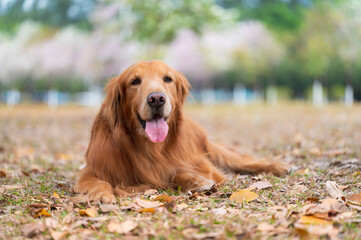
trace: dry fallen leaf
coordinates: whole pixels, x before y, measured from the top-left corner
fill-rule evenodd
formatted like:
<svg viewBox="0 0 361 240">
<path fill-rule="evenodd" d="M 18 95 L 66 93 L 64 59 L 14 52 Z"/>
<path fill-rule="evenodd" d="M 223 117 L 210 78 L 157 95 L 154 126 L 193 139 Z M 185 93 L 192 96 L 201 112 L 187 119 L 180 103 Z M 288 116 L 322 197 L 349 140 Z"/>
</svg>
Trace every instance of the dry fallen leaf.
<svg viewBox="0 0 361 240">
<path fill-rule="evenodd" d="M 0 171 L 0 178 L 4 178 L 8 175 L 6 175 L 5 171 L 1 170 Z"/>
<path fill-rule="evenodd" d="M 140 210 L 137 212 L 144 213 L 155 213 L 155 208 L 144 208 Z"/>
<path fill-rule="evenodd" d="M 45 231 L 46 228 L 42 222 L 32 222 L 34 223 L 24 224 L 26 225 L 22 226 L 21 231 L 23 232 L 24 236 L 28 238 L 32 238 L 33 237 L 41 232 Z"/>
<path fill-rule="evenodd" d="M 336 150 L 330 150 L 323 152 L 323 156 L 332 157 L 333 157 L 346 154 L 349 151 L 346 149 L 338 149 Z"/>
<path fill-rule="evenodd" d="M 51 217 L 52 215 L 44 209 L 43 209 L 37 213 L 33 216 L 35 218 L 43 216 L 46 217 Z"/>
<path fill-rule="evenodd" d="M 73 160 L 73 156 L 68 154 L 60 153 L 56 155 L 57 160 L 58 159 L 67 160 Z"/>
<path fill-rule="evenodd" d="M 54 198 L 59 199 L 60 197 L 54 190 L 53 196 Z"/>
<path fill-rule="evenodd" d="M 219 208 L 217 208 L 212 210 L 212 213 L 215 215 L 223 215 L 227 213 L 227 210 L 223 207 Z"/>
<path fill-rule="evenodd" d="M 358 194 L 354 194 L 350 196 L 347 198 L 348 202 L 349 202 L 355 205 L 361 205 L 361 193 L 356 193 Z"/>
<path fill-rule="evenodd" d="M 231 200 L 235 201 L 239 203 L 243 203 L 244 201 L 249 202 L 254 200 L 258 198 L 259 197 L 258 194 L 255 193 L 251 191 L 247 190 L 244 189 L 234 193 L 230 196 L 230 200 Z"/>
<path fill-rule="evenodd" d="M 328 225 L 332 224 L 332 221 L 330 221 L 322 219 L 312 216 L 302 216 L 299 221 L 299 223 L 304 224 L 309 224 L 324 225 Z"/>
<path fill-rule="evenodd" d="M 310 147 L 309 152 L 310 154 L 316 156 L 321 156 L 322 154 L 321 150 L 319 148 L 315 147 L 311 148 Z"/>
<path fill-rule="evenodd" d="M 6 188 L 2 186 L 0 186 L 0 194 L 4 194 L 6 190 Z"/>
<path fill-rule="evenodd" d="M 135 203 L 144 208 L 154 208 L 162 206 L 163 204 L 157 201 L 151 201 L 138 198 L 134 200 Z"/>
<path fill-rule="evenodd" d="M 339 230 L 332 225 L 324 225 L 306 224 L 296 223 L 294 226 L 296 232 L 300 235 L 302 239 L 315 239 L 315 238 L 310 236 L 315 236 L 319 238 L 319 237 L 327 235 L 329 239 L 340 239 L 337 237 Z"/>
<path fill-rule="evenodd" d="M 269 188 L 273 186 L 270 182 L 266 181 L 259 181 L 254 183 L 248 188 L 255 188 L 260 190 L 261 189 Z"/>
<path fill-rule="evenodd" d="M 173 201 L 173 198 L 167 195 L 162 195 L 158 196 L 153 200 L 161 202 L 165 202 L 169 203 Z"/>
<path fill-rule="evenodd" d="M 267 232 L 271 231 L 275 229 L 275 226 L 268 223 L 262 222 L 264 223 L 260 223 L 257 228 L 257 230 L 261 231 L 262 232 Z"/>
<path fill-rule="evenodd" d="M 336 182 L 334 181 L 327 181 L 326 184 L 326 189 L 332 198 L 334 198 L 342 202 L 345 202 L 346 200 L 345 196 L 339 188 Z"/>
<path fill-rule="evenodd" d="M 93 206 L 92 208 L 88 208 L 84 210 L 79 210 L 79 214 L 82 216 L 86 216 L 93 217 L 97 216 L 98 212 L 97 211 Z"/>
<path fill-rule="evenodd" d="M 188 204 L 182 203 L 183 204 L 178 204 L 176 207 L 178 208 L 176 209 L 180 211 L 187 208 L 190 206 Z"/>
<path fill-rule="evenodd" d="M 7 190 L 12 190 L 24 188 L 26 186 L 20 185 L 2 185 L 2 187 L 3 187 Z"/>
<path fill-rule="evenodd" d="M 148 196 L 149 195 L 153 195 L 158 193 L 158 190 L 154 189 L 149 189 L 145 191 L 144 194 L 144 195 Z"/>
<path fill-rule="evenodd" d="M 109 204 L 102 204 L 104 205 L 100 205 L 100 210 L 105 213 L 106 212 L 110 212 L 119 210 L 119 207 L 117 205 Z"/>
<path fill-rule="evenodd" d="M 66 231 L 62 232 L 58 231 L 53 231 L 50 233 L 51 236 L 54 240 L 58 240 L 65 239 L 67 234 L 70 233 Z"/>
<path fill-rule="evenodd" d="M 293 192 L 298 194 L 307 192 L 308 190 L 308 188 L 306 186 L 302 185 L 295 185 L 292 190 Z"/>
<path fill-rule="evenodd" d="M 139 225 L 134 221 L 130 220 L 126 220 L 126 221 L 120 223 L 120 222 L 111 221 L 107 226 L 108 231 L 111 232 L 115 232 L 120 234 L 124 234 L 129 232 L 136 228 Z"/>
</svg>

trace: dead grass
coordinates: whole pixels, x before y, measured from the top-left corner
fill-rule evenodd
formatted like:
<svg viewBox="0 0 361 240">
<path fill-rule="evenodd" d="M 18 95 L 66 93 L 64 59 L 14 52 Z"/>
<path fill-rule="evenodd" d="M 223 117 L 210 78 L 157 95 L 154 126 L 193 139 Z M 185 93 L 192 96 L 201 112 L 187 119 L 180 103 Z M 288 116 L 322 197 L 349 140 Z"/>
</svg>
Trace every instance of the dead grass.
<svg viewBox="0 0 361 240">
<path fill-rule="evenodd" d="M 316 219 L 325 219 L 330 222 L 323 226 L 320 222 L 302 227 L 303 215 L 313 216 L 306 208 L 311 205 L 310 201 L 322 200 L 331 197 L 324 184 L 328 181 L 335 181 L 340 187 L 347 198 L 353 194 L 361 192 L 361 105 L 350 108 L 334 105 L 323 108 L 315 108 L 302 104 L 288 104 L 275 106 L 258 105 L 242 107 L 224 105 L 211 107 L 187 106 L 186 111 L 191 117 L 201 123 L 208 131 L 213 140 L 231 145 L 241 152 L 246 152 L 259 156 L 268 156 L 290 163 L 293 167 L 289 176 L 280 177 L 264 174 L 254 176 L 244 175 L 238 177 L 214 191 L 193 194 L 181 193 L 175 190 L 163 190 L 145 195 L 135 195 L 125 199 L 119 199 L 117 205 L 120 209 L 109 212 L 102 212 L 98 204 L 79 201 L 74 196 L 72 189 L 88 143 L 91 125 L 97 110 L 75 107 L 63 107 L 53 111 L 41 106 L 23 106 L 12 109 L 0 107 L 0 186 L 7 186 L 6 190 L 0 187 L 0 239 L 21 239 L 31 235 L 36 239 L 64 238 L 73 239 L 92 238 L 99 239 L 117 238 L 166 239 L 236 239 L 248 238 L 265 239 L 272 238 L 285 239 L 319 237 L 354 239 L 361 237 L 361 211 L 343 203 L 345 208 L 328 211 L 329 216 Z M 259 196 L 255 201 L 239 203 L 229 200 L 230 195 L 240 189 L 244 189 L 259 181 L 269 182 L 273 187 L 262 189 L 253 189 Z M 175 200 L 164 207 L 155 207 L 153 212 L 139 212 L 139 206 L 133 202 L 138 198 L 152 199 L 161 194 L 166 194 Z M 134 222 L 136 227 L 125 233 L 113 233 L 109 227 L 110 222 L 123 223 L 127 220 Z M 96 207 L 96 216 L 80 216 L 79 210 Z M 52 217 L 35 217 L 39 209 L 45 209 Z M 28 235 L 25 227 L 33 227 L 34 232 Z M 24 186 L 17 189 L 8 189 L 9 185 Z M 38 221 L 40 225 L 25 225 Z M 61 198 L 53 195 L 55 191 Z"/>
</svg>

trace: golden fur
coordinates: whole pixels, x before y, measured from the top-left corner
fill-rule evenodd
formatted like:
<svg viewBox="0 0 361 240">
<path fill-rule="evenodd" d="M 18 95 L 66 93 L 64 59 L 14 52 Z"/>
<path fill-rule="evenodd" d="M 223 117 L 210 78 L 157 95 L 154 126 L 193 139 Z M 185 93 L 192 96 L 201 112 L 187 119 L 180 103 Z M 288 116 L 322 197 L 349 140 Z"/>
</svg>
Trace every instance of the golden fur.
<svg viewBox="0 0 361 240">
<path fill-rule="evenodd" d="M 223 183 L 226 179 L 224 171 L 257 173 L 262 172 L 269 172 L 278 175 L 288 172 L 285 164 L 265 159 L 257 160 L 249 156 L 242 155 L 227 147 L 210 142 L 201 126 L 184 116 L 182 106 L 190 87 L 186 78 L 180 73 L 159 61 L 144 61 L 131 66 L 116 78 L 111 79 L 106 87 L 107 95 L 98 114 L 95 119 L 92 129 L 90 142 L 86 155 L 86 167 L 81 171 L 79 179 L 75 187 L 76 192 L 88 194 L 89 200 L 100 200 L 104 202 L 115 202 L 115 196 L 123 196 L 129 193 L 143 191 L 149 188 L 180 188 L 185 191 L 191 189 L 205 189 L 210 187 L 215 183 Z M 150 109 L 146 102 L 148 94 L 155 91 L 162 92 L 167 98 L 168 105 L 164 107 L 164 115 L 168 114 L 166 121 L 169 127 L 168 135 L 163 142 L 153 143 L 148 139 L 138 118 L 147 119 L 152 117 Z M 165 82 L 164 76 L 170 77 L 172 82 Z M 142 80 L 140 84 L 134 84 L 134 79 Z"/>
</svg>

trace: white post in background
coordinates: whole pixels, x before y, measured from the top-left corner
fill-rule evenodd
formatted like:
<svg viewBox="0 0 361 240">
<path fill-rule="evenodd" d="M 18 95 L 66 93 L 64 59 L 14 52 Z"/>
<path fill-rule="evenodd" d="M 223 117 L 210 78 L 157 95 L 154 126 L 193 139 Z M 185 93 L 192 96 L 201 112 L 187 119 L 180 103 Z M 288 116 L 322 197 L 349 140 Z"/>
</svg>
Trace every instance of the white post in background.
<svg viewBox="0 0 361 240">
<path fill-rule="evenodd" d="M 7 107 L 11 108 L 13 107 L 20 102 L 21 95 L 19 91 L 15 90 L 10 90 L 6 92 L 6 97 L 5 95 Z"/>
<path fill-rule="evenodd" d="M 266 90 L 266 100 L 268 104 L 273 105 L 277 104 L 278 100 L 277 88 L 274 86 L 268 86 Z"/>
<path fill-rule="evenodd" d="M 101 105 L 102 101 L 102 90 L 97 86 L 92 86 L 89 92 L 89 106 L 92 107 L 97 108 Z"/>
<path fill-rule="evenodd" d="M 48 107 L 52 109 L 56 109 L 59 105 L 59 95 L 57 90 L 49 90 L 47 93 L 47 103 Z"/>
<path fill-rule="evenodd" d="M 216 101 L 215 97 L 215 93 L 214 89 L 206 88 L 208 89 L 202 89 L 201 92 L 201 103 L 204 105 L 215 105 Z"/>
<path fill-rule="evenodd" d="M 100 87 L 98 86 L 94 86 L 90 87 L 89 91 L 83 92 L 77 94 L 77 100 L 80 105 L 90 107 L 97 108 L 101 105 L 102 101 L 102 91 Z"/>
<path fill-rule="evenodd" d="M 236 85 L 233 90 L 233 104 L 236 105 L 246 105 L 247 103 L 247 92 L 246 88 L 242 85 Z"/>
<path fill-rule="evenodd" d="M 348 84 L 345 89 L 345 106 L 350 107 L 352 106 L 354 101 L 353 90 L 352 86 Z"/>
<path fill-rule="evenodd" d="M 313 84 L 313 96 L 312 94 L 313 101 L 313 105 L 317 107 L 321 107 L 323 104 L 323 89 L 322 84 L 318 81 L 316 80 Z"/>
</svg>

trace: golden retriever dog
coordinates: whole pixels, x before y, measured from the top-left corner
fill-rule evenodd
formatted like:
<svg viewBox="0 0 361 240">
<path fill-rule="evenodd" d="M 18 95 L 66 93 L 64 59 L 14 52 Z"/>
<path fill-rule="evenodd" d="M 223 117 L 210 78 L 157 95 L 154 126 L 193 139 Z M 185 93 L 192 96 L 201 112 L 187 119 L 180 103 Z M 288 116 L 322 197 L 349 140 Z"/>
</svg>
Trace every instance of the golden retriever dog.
<svg viewBox="0 0 361 240">
<path fill-rule="evenodd" d="M 93 124 L 90 142 L 86 155 L 86 165 L 82 170 L 74 190 L 79 193 L 87 193 L 89 200 L 99 200 L 107 203 L 115 201 L 116 197 L 120 197 L 130 193 L 141 192 L 151 188 L 179 188 L 183 191 L 208 189 L 214 184 L 223 183 L 226 179 L 226 173 L 231 172 L 235 173 L 244 172 L 252 173 L 267 172 L 279 175 L 287 173 L 287 165 L 266 159 L 255 159 L 249 156 L 239 154 L 230 148 L 209 141 L 206 133 L 201 126 L 192 121 L 183 114 L 182 106 L 189 91 L 190 85 L 186 78 L 180 73 L 160 61 L 142 61 L 131 66 L 117 77 L 110 80 L 106 87 L 107 95 Z"/>
</svg>

